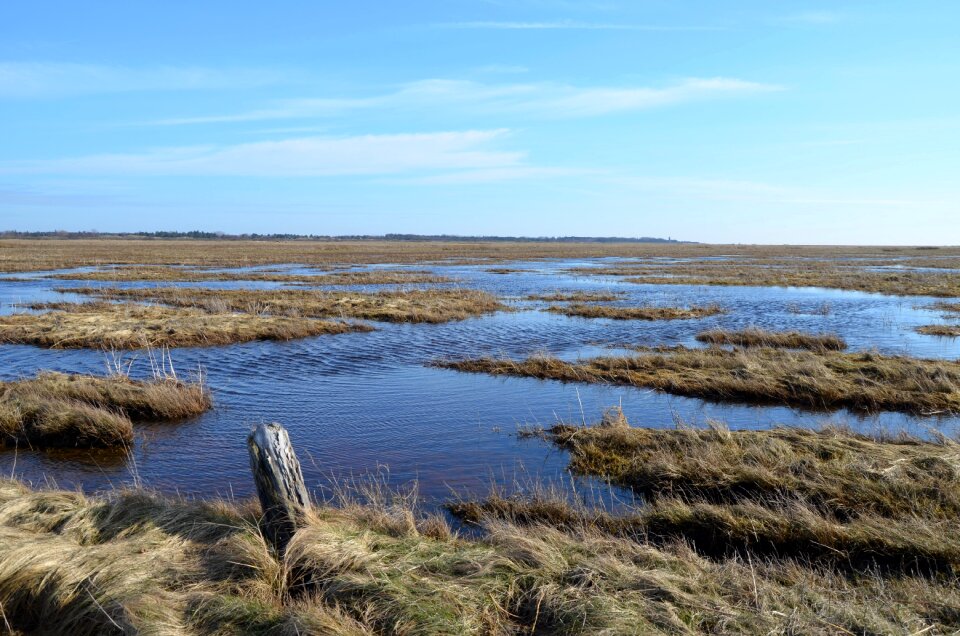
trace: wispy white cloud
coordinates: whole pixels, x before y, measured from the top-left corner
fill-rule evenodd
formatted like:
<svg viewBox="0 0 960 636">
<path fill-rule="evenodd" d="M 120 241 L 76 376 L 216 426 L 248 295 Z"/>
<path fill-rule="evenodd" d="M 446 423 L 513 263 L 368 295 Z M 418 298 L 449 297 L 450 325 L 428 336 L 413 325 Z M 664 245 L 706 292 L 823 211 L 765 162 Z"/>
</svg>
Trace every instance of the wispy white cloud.
<svg viewBox="0 0 960 636">
<path fill-rule="evenodd" d="M 495 143 L 510 132 L 502 129 L 413 134 L 371 135 L 347 137 L 308 137 L 220 146 L 203 146 L 162 148 L 142 153 L 97 155 L 57 159 L 0 163 L 0 174 L 40 174 L 128 176 L 233 176 L 256 177 L 312 177 L 366 175 L 391 175 L 472 170 L 500 169 L 521 166 L 524 153 L 497 149 Z"/>
<path fill-rule="evenodd" d="M 354 111 L 380 109 L 393 113 L 406 110 L 436 112 L 440 108 L 455 109 L 472 114 L 521 114 L 549 118 L 572 118 L 597 116 L 662 107 L 681 103 L 755 94 L 782 90 L 781 86 L 732 78 L 717 77 L 713 78 L 688 78 L 664 87 L 586 87 L 555 83 L 491 84 L 462 80 L 432 79 L 409 83 L 390 93 L 358 98 L 309 98 L 281 100 L 266 108 L 240 113 L 168 119 L 147 123 L 159 125 L 178 125 L 256 121 L 263 120 L 335 117 Z"/>
<path fill-rule="evenodd" d="M 832 24 L 842 21 L 844 17 L 841 13 L 830 10 L 811 10 L 787 15 L 779 17 L 776 21 L 783 23 L 818 25 Z"/>
<path fill-rule="evenodd" d="M 491 74 L 522 74 L 530 71 L 529 67 L 518 65 L 496 64 L 490 64 L 476 69 L 477 72 Z"/>
<path fill-rule="evenodd" d="M 297 79 L 297 73 L 283 71 L 256 69 L 215 69 L 196 67 L 164 67 L 140 68 L 71 63 L 25 62 L 0 62 L 0 98 L 47 98 L 86 94 L 151 91 L 215 90 L 263 86 Z"/>
<path fill-rule="evenodd" d="M 701 200 L 719 202 L 736 202 L 792 206 L 873 206 L 885 208 L 897 208 L 926 207 L 940 205 L 944 202 L 937 199 L 923 199 L 895 196 L 866 196 L 862 193 L 839 192 L 814 186 L 781 185 L 755 181 L 734 179 L 687 177 L 660 177 L 610 176 L 602 179 L 609 184 L 627 188 L 654 196 L 687 200 Z"/>
<path fill-rule="evenodd" d="M 513 181 L 530 181 L 574 177 L 587 177 L 603 173 L 602 171 L 590 169 L 521 165 L 503 167 L 474 169 L 422 176 L 406 177 L 390 180 L 391 183 L 398 183 L 416 185 L 464 185 Z"/>
<path fill-rule="evenodd" d="M 648 31 L 652 32 L 705 31 L 719 30 L 719 27 L 705 26 L 659 25 L 590 22 L 571 20 L 559 20 L 557 21 L 468 21 L 441 23 L 432 24 L 433 28 L 450 29 L 481 29 L 504 30 L 586 30 L 609 31 Z"/>
</svg>

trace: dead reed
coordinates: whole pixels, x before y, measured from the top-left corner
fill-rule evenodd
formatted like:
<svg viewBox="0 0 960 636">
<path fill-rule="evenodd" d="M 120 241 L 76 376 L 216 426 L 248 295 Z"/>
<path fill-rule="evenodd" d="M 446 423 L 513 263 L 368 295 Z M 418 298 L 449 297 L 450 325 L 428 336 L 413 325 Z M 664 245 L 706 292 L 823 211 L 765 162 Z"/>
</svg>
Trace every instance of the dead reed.
<svg viewBox="0 0 960 636">
<path fill-rule="evenodd" d="M 576 303 L 569 305 L 548 307 L 547 311 L 575 317 L 588 318 L 600 318 L 618 320 L 644 320 L 649 321 L 664 320 L 697 319 L 725 313 L 723 309 L 717 305 L 692 306 L 687 308 L 677 307 L 657 307 L 653 306 L 633 307 L 626 307 L 603 305 L 594 305 Z"/>
<path fill-rule="evenodd" d="M 236 312 L 226 307 L 213 312 L 186 307 L 175 308 L 124 303 L 93 302 L 89 303 L 55 303 L 30 305 L 35 309 L 50 309 L 45 314 L 16 314 L 0 316 L 0 343 L 27 344 L 50 348 L 80 348 L 125 349 L 221 345 L 256 340 L 287 340 L 319 335 L 372 330 L 369 326 L 341 321 L 328 321 L 299 317 Z"/>
<path fill-rule="evenodd" d="M 834 334 L 808 334 L 796 331 L 782 332 L 775 332 L 753 327 L 738 331 L 732 331 L 719 329 L 703 332 L 697 335 L 696 339 L 701 342 L 717 345 L 731 345 L 745 347 L 765 347 L 795 349 L 805 349 L 815 351 L 839 351 L 847 348 L 846 341 Z"/>
<path fill-rule="evenodd" d="M 960 361 L 927 360 L 870 353 L 845 353 L 822 351 L 792 351 L 764 348 L 726 350 L 722 348 L 693 349 L 674 347 L 642 350 L 635 356 L 603 357 L 573 363 L 540 354 L 521 361 L 487 358 L 436 362 L 437 366 L 463 371 L 558 380 L 568 382 L 605 383 L 650 388 L 677 395 L 720 401 L 763 404 L 780 404 L 816 410 L 848 409 L 861 412 L 900 411 L 920 415 L 960 413 Z"/>
<path fill-rule="evenodd" d="M 47 372 L 30 379 L 0 383 L 0 444 L 45 447 L 108 447 L 128 444 L 132 439 L 132 421 L 161 421 L 182 419 L 200 414 L 212 406 L 211 398 L 201 382 L 184 382 L 172 377 L 158 377 L 150 381 L 137 381 L 122 375 L 101 376 L 75 375 Z"/>
</svg>

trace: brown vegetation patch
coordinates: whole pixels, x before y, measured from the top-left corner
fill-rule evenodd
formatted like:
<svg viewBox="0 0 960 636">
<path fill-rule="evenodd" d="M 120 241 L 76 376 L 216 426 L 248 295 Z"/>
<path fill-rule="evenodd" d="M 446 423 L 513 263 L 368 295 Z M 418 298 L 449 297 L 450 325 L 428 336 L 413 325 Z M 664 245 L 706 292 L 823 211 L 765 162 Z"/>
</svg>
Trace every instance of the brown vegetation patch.
<svg viewBox="0 0 960 636">
<path fill-rule="evenodd" d="M 395 285 L 452 283 L 453 279 L 423 271 L 404 270 L 394 271 L 382 270 L 338 272 L 314 275 L 263 271 L 229 272 L 197 270 L 174 267 L 149 266 L 135 267 L 111 268 L 88 272 L 75 272 L 47 275 L 47 279 L 119 282 L 160 281 L 203 282 L 212 281 L 250 281 L 318 285 Z"/>
<path fill-rule="evenodd" d="M 823 261 L 832 263 L 842 261 L 863 266 L 890 264 L 930 267 L 956 267 L 960 260 L 959 248 L 940 248 L 935 253 L 920 247 L 817 246 L 772 246 L 630 243 L 479 242 L 475 241 L 293 240 L 288 241 L 124 239 L 0 239 L 0 272 L 31 271 L 111 264 L 234 267 L 298 263 L 310 266 L 338 266 L 354 264 L 443 262 L 466 263 L 574 258 L 584 259 L 609 257 L 653 259 L 655 264 L 662 264 L 664 258 L 703 259 L 722 257 L 760 262 L 784 261 L 804 265 Z"/>
<path fill-rule="evenodd" d="M 760 286 L 789 287 L 820 287 L 896 295 L 914 295 L 944 297 L 960 296 L 960 274 L 951 272 L 898 270 L 889 271 L 869 269 L 873 263 L 860 261 L 842 261 L 833 259 L 803 260 L 780 258 L 734 258 L 726 261 L 708 260 L 628 263 L 604 267 L 584 267 L 572 269 L 571 273 L 590 276 L 618 276 L 631 283 L 665 285 Z"/>
<path fill-rule="evenodd" d="M 577 291 L 573 292 L 557 292 L 546 294 L 532 294 L 525 297 L 525 300 L 534 301 L 557 302 L 579 302 L 583 303 L 594 302 L 609 302 L 619 300 L 624 294 L 624 292 L 610 292 Z"/>
<path fill-rule="evenodd" d="M 838 351 L 846 349 L 847 345 L 843 339 L 834 334 L 808 334 L 796 331 L 782 332 L 775 332 L 754 328 L 750 328 L 739 331 L 731 331 L 718 329 L 700 333 L 696 337 L 697 341 L 717 345 L 730 345 L 748 347 L 766 347 L 796 349 L 805 349 L 815 351 L 829 350 Z"/>
<path fill-rule="evenodd" d="M 775 502 L 781 499 L 799 499 L 835 519 L 844 521 L 866 515 L 954 520 L 960 519 L 960 444 L 946 439 L 924 441 L 904 436 L 881 438 L 860 435 L 846 429 L 831 427 L 816 430 L 786 427 L 755 431 L 731 431 L 720 425 L 706 428 L 681 427 L 672 429 L 635 428 L 625 424 L 585 427 L 558 425 L 546 432 L 551 440 L 571 452 L 571 469 L 579 474 L 601 476 L 631 489 L 652 501 L 677 498 L 690 502 L 737 503 L 746 501 Z"/>
<path fill-rule="evenodd" d="M 951 313 L 960 313 L 960 303 L 940 302 L 934 305 L 935 309 Z"/>
<path fill-rule="evenodd" d="M 141 421 L 175 420 L 198 415 L 212 406 L 209 394 L 201 383 L 186 383 L 168 377 L 147 381 L 139 381 L 118 375 L 104 377 L 46 372 L 32 379 L 0 383 L 0 445 L 9 444 L 49 447 L 106 447 L 128 444 L 132 439 L 132 420 Z"/>
<path fill-rule="evenodd" d="M 264 315 L 318 318 L 340 317 L 390 322 L 439 323 L 465 319 L 506 309 L 493 295 L 478 290 L 462 289 L 440 289 L 367 292 L 323 291 L 300 289 L 253 290 L 225 290 L 201 288 L 160 287 L 133 289 L 107 288 L 86 288 L 66 290 L 107 299 L 151 301 L 179 307 L 204 309 L 219 312 L 229 311 L 253 313 Z"/>
<path fill-rule="evenodd" d="M 846 408 L 862 412 L 900 411 L 921 415 L 960 413 L 960 362 L 880 355 L 875 353 L 852 353 L 793 351 L 766 348 L 729 350 L 721 348 L 693 349 L 677 347 L 665 349 L 642 350 L 635 356 L 604 357 L 574 363 L 539 354 L 522 361 L 488 358 L 437 362 L 438 366 L 462 371 L 559 380 L 569 382 L 606 383 L 651 388 L 673 394 L 714 400 L 764 404 L 780 404 L 818 410 Z"/>
<path fill-rule="evenodd" d="M 930 325 L 920 326 L 915 329 L 915 331 L 921 334 L 942 337 L 950 337 L 948 338 L 960 337 L 960 325 Z"/>
<path fill-rule="evenodd" d="M 631 428 L 619 409 L 611 409 L 600 424 L 591 427 L 558 425 L 540 434 L 571 453 L 570 469 L 577 474 L 601 477 L 641 494 L 648 504 L 625 516 L 585 507 L 551 493 L 522 497 L 493 496 L 480 502 L 459 502 L 451 506 L 453 513 L 475 523 L 491 517 L 523 524 L 546 524 L 562 528 L 586 527 L 659 545 L 679 540 L 691 543 L 697 551 L 713 558 L 798 559 L 852 574 L 878 569 L 892 573 L 957 574 L 960 558 L 960 445 L 944 437 L 930 442 L 905 436 L 877 438 L 834 427 L 815 430 L 783 427 L 759 431 L 731 431 L 718 423 L 702 430 L 683 426 L 673 429 Z"/>
<path fill-rule="evenodd" d="M 723 309 L 717 305 L 693 306 L 688 308 L 647 306 L 641 307 L 626 307 L 602 305 L 594 305 L 575 303 L 567 306 L 548 306 L 547 311 L 576 317 L 589 318 L 601 318 L 619 320 L 645 320 L 649 321 L 662 320 L 697 319 L 725 313 Z"/>
<path fill-rule="evenodd" d="M 369 326 L 339 321 L 325 321 L 308 318 L 241 313 L 232 313 L 228 308 L 214 313 L 192 308 L 178 308 L 122 303 L 95 302 L 91 303 L 55 303 L 30 305 L 36 309 L 52 309 L 44 314 L 16 314 L 0 316 L 0 343 L 27 344 L 50 348 L 80 348 L 129 349 L 159 347 L 211 346 L 258 340 L 287 340 L 319 335 L 371 330 Z"/>
</svg>

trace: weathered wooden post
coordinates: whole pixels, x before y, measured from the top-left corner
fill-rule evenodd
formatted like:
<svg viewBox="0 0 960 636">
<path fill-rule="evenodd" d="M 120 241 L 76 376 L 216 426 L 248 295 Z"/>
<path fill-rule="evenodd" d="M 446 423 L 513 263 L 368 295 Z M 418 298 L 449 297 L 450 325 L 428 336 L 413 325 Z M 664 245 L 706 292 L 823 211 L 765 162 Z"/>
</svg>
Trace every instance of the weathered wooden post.
<svg viewBox="0 0 960 636">
<path fill-rule="evenodd" d="M 263 528 L 266 536 L 281 556 L 297 528 L 302 522 L 310 506 L 309 496 L 303 480 L 300 464 L 294 452 L 286 429 L 278 423 L 257 425 L 248 437 L 251 466 L 260 502 L 263 509 Z"/>
</svg>

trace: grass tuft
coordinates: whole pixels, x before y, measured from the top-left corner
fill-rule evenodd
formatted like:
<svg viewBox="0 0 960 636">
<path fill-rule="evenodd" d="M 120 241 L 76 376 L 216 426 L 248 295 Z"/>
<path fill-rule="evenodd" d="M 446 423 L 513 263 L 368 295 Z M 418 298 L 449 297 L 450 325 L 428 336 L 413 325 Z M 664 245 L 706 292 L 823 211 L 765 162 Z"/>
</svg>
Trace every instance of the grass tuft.
<svg viewBox="0 0 960 636">
<path fill-rule="evenodd" d="M 731 331 L 718 329 L 700 333 L 695 337 L 698 341 L 715 345 L 731 345 L 745 347 L 761 347 L 795 349 L 805 349 L 815 351 L 839 351 L 847 348 L 846 342 L 835 334 L 808 334 L 796 331 L 782 332 L 776 332 L 764 330 L 757 328 L 749 328 L 741 331 Z"/>
<path fill-rule="evenodd" d="M 917 327 L 915 331 L 921 334 L 942 337 L 947 337 L 951 338 L 960 337 L 960 325 L 942 325 L 930 325 Z"/>
<path fill-rule="evenodd" d="M 618 300 L 625 295 L 624 292 L 577 291 L 569 292 L 563 292 L 560 291 L 546 294 L 531 294 L 525 297 L 525 300 L 533 301 L 556 302 L 576 302 L 580 303 L 599 302 L 610 302 Z"/>
<path fill-rule="evenodd" d="M 46 447 L 109 447 L 129 444 L 133 438 L 132 421 L 178 420 L 200 414 L 212 407 L 210 394 L 200 382 L 189 383 L 166 377 L 141 382 L 121 375 L 104 376 L 72 375 L 46 371 L 31 379 L 0 383 L 0 444 Z"/>
<path fill-rule="evenodd" d="M 593 305 L 576 303 L 565 306 L 551 306 L 547 310 L 555 313 L 584 318 L 601 318 L 619 320 L 645 320 L 649 321 L 662 320 L 693 319 L 708 317 L 724 313 L 723 309 L 717 305 L 693 306 L 688 308 L 668 307 L 625 307 L 601 305 Z"/>
</svg>

